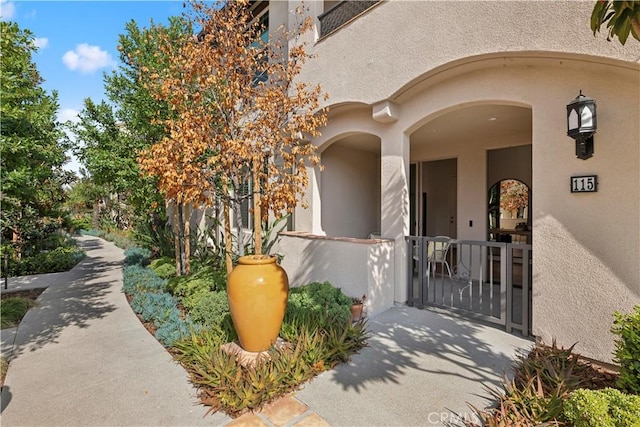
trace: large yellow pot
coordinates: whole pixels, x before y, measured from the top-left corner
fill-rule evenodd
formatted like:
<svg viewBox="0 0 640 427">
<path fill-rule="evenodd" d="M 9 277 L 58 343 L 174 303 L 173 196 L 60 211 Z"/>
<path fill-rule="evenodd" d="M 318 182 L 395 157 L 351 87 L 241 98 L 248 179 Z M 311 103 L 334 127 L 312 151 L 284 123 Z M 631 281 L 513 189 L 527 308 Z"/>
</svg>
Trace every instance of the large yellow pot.
<svg viewBox="0 0 640 427">
<path fill-rule="evenodd" d="M 228 299 L 234 326 L 239 337 L 240 345 L 245 351 L 258 352 L 266 350 L 276 342 L 285 313 L 288 295 L 288 278 L 285 271 L 276 261 L 276 257 L 251 255 L 240 257 L 238 264 L 232 271 L 228 278 Z"/>
</svg>

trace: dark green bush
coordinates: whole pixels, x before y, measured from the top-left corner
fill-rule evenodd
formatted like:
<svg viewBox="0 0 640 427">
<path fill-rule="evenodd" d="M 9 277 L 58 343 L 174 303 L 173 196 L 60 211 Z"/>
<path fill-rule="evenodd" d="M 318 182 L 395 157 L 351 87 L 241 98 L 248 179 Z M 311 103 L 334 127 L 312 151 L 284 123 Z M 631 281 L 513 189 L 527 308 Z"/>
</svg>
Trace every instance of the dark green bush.
<svg viewBox="0 0 640 427">
<path fill-rule="evenodd" d="M 343 294 L 341 290 L 335 287 L 328 282 L 314 282 L 306 285 L 290 289 L 285 319 L 295 316 L 310 316 L 315 318 L 319 322 L 323 319 L 331 323 L 336 322 L 348 322 L 351 318 L 351 307 L 352 303 L 351 298 Z M 323 324 L 317 323 L 318 327 L 323 327 Z"/>
<path fill-rule="evenodd" d="M 189 311 L 190 315 L 194 322 L 201 324 L 205 327 L 209 327 L 216 326 L 224 330 L 228 330 L 229 335 L 235 334 L 233 327 L 226 291 L 217 291 L 215 292 L 208 292 L 200 298 L 200 299 Z"/>
<path fill-rule="evenodd" d="M 614 313 L 615 320 L 611 331 L 619 337 L 615 342 L 616 347 L 614 361 L 620 365 L 620 374 L 617 386 L 621 389 L 636 394 L 640 394 L 640 304 L 634 307 L 635 312 L 630 314 Z"/>
<path fill-rule="evenodd" d="M 568 400 L 564 402 L 564 416 L 569 425 L 577 427 L 619 427 L 640 426 L 640 396 L 627 394 L 611 387 L 600 390 L 579 389 L 572 393 Z"/>
<path fill-rule="evenodd" d="M 92 228 L 92 219 L 90 214 L 88 215 L 77 215 L 69 219 L 69 228 L 76 232 L 83 230 L 88 230 Z"/>
<path fill-rule="evenodd" d="M 187 310 L 191 310 L 199 303 L 200 299 L 214 291 L 226 290 L 226 275 L 211 267 L 205 266 L 195 270 L 194 273 L 188 276 L 182 276 L 174 277 L 169 280 L 168 287 L 169 291 L 179 298 L 181 302 Z"/>
<path fill-rule="evenodd" d="M 46 273 L 67 271 L 72 268 L 85 257 L 85 253 L 76 247 L 58 247 L 54 249 L 40 252 L 32 256 L 24 257 L 19 261 L 9 261 L 9 275 L 14 276 L 36 274 Z"/>
</svg>

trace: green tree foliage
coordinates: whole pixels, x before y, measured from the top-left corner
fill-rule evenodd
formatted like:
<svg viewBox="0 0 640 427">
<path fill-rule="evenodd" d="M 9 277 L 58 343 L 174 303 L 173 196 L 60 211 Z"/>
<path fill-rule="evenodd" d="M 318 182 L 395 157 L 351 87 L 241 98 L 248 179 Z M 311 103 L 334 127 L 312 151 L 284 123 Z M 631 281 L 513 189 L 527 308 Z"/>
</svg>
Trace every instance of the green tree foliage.
<svg viewBox="0 0 640 427">
<path fill-rule="evenodd" d="M 611 41 L 612 37 L 617 37 L 622 45 L 625 44 L 630 34 L 637 40 L 640 41 L 640 1 L 618 1 L 598 0 L 594 7 L 591 18 L 591 28 L 595 36 L 605 22 L 608 30 L 607 40 Z"/>
<path fill-rule="evenodd" d="M 33 36 L 30 31 L 21 29 L 14 22 L 1 22 L 1 68 L 0 91 L 2 95 L 0 136 L 1 140 L 1 165 L 0 170 L 2 214 L 2 238 L 12 238 L 19 255 L 23 249 L 30 247 L 49 232 L 62 224 L 61 209 L 64 198 L 63 185 L 70 180 L 70 173 L 63 171 L 62 166 L 66 162 L 65 147 L 62 142 L 62 133 L 55 117 L 58 106 L 56 92 L 49 94 L 40 85 L 44 82 L 32 60 L 32 55 L 37 49 L 33 42 Z"/>
<path fill-rule="evenodd" d="M 80 143 L 74 147 L 74 153 L 92 178 L 95 185 L 100 186 L 115 193 L 123 193 L 129 189 L 131 178 L 135 181 L 138 171 L 134 160 L 132 165 L 127 145 L 123 143 L 122 124 L 117 122 L 112 107 L 103 101 L 97 104 L 87 97 L 84 102 L 84 108 L 78 115 L 80 120 L 77 124 L 71 125 L 77 139 Z"/>
<path fill-rule="evenodd" d="M 164 205 L 162 197 L 157 191 L 154 179 L 141 176 L 136 160 L 138 153 L 161 140 L 166 134 L 163 122 L 169 117 L 170 109 L 166 102 L 156 100 L 139 78 L 142 74 L 167 68 L 169 60 L 158 47 L 158 39 L 167 37 L 177 48 L 185 39 L 187 34 L 191 34 L 191 29 L 182 17 L 170 17 L 167 27 L 150 21 L 150 27 L 141 27 L 133 20 L 125 24 L 125 33 L 119 36 L 120 67 L 104 77 L 106 95 L 116 108 L 114 112 L 115 118 L 121 126 L 120 143 L 122 147 L 120 154 L 121 158 L 126 158 L 126 169 L 131 192 L 130 200 L 135 206 L 138 213 L 159 215 L 164 218 Z"/>
<path fill-rule="evenodd" d="M 110 100 L 116 107 L 115 116 L 125 131 L 121 135 L 121 143 L 127 147 L 127 161 L 134 163 L 138 153 L 163 139 L 166 135 L 165 122 L 174 113 L 166 101 L 155 99 L 140 76 L 149 73 L 158 73 L 168 68 L 171 57 L 159 48 L 160 41 L 168 40 L 173 49 L 178 49 L 193 33 L 187 21 L 182 17 L 170 17 L 167 26 L 156 24 L 151 20 L 149 28 L 141 27 L 133 20 L 127 23 L 125 27 L 126 33 L 119 36 L 120 68 L 105 76 L 105 90 Z M 136 222 L 141 229 L 139 234 L 151 235 L 160 237 L 165 235 L 158 232 L 166 218 L 164 199 L 158 191 L 155 178 L 138 174 L 138 165 L 132 165 L 137 174 L 128 199 L 136 208 L 136 212 L 142 217 Z M 188 232 L 182 227 L 177 227 L 183 223 L 174 219 L 174 236 L 177 248 L 176 257 L 180 255 L 188 239 Z M 166 247 L 166 242 L 157 241 L 151 245 L 155 247 Z M 179 258 L 176 264 L 181 264 L 179 271 L 183 271 L 184 261 Z"/>
<path fill-rule="evenodd" d="M 125 216 L 120 225 L 131 224 L 136 232 L 138 227 L 147 231 L 159 227 L 166 220 L 165 205 L 161 196 L 156 190 L 155 179 L 141 176 L 136 160 L 139 151 L 162 139 L 165 134 L 163 122 L 169 112 L 166 103 L 154 100 L 139 79 L 139 75 L 144 71 L 160 69 L 168 65 L 155 44 L 160 34 L 165 34 L 172 40 L 183 39 L 188 29 L 182 18 L 170 18 L 168 26 L 157 25 L 152 22 L 149 28 L 140 28 L 133 19 L 125 25 L 125 33 L 119 36 L 120 67 L 104 76 L 104 83 L 109 102 L 96 103 L 86 98 L 84 108 L 79 115 L 79 123 L 69 125 L 76 136 L 75 152 L 87 171 L 95 187 L 91 195 L 102 198 L 106 194 L 117 194 L 119 200 L 123 200 L 130 211 L 119 213 Z"/>
</svg>

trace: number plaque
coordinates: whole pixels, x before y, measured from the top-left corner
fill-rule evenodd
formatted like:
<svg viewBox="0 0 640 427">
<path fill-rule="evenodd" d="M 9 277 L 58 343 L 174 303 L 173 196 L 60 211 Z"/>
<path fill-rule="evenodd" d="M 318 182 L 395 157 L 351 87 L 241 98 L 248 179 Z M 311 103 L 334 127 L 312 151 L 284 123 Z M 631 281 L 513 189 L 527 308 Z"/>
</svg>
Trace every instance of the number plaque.
<svg viewBox="0 0 640 427">
<path fill-rule="evenodd" d="M 597 192 L 597 175 L 586 175 L 584 176 L 575 176 L 571 177 L 571 193 L 593 192 Z"/>
</svg>

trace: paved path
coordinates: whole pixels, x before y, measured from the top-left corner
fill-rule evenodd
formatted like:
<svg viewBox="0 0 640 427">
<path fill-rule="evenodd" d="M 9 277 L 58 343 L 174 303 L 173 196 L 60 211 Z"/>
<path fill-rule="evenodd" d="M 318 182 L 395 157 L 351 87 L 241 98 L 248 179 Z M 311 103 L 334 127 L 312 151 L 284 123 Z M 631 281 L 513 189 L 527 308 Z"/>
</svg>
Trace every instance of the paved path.
<svg viewBox="0 0 640 427">
<path fill-rule="evenodd" d="M 2 426 L 195 426 L 204 425 L 227 426 L 440 426 L 456 420 L 452 413 L 472 415 L 466 402 L 482 407 L 488 404 L 484 385 L 497 385 L 517 352 L 531 347 L 531 341 L 476 322 L 432 311 L 400 307 L 393 308 L 369 320 L 370 345 L 345 364 L 314 379 L 294 396 L 281 399 L 264 408 L 260 413 L 248 414 L 234 420 L 220 413 L 204 417 L 207 409 L 200 405 L 184 371 L 138 321 L 121 292 L 123 251 L 103 240 L 87 236 L 78 238 L 88 257 L 69 272 L 10 280 L 9 288 L 49 286 L 38 299 L 38 307 L 29 311 L 15 333 L 15 343 L 9 331 L 3 331 L 3 357 L 14 353 L 2 393 Z"/>
<path fill-rule="evenodd" d="M 17 329 L 11 362 L 2 392 L 2 426 L 45 426 L 62 425 L 85 426 L 174 426 L 221 425 L 230 419 L 222 414 L 205 417 L 206 408 L 199 404 L 185 372 L 146 330 L 129 307 L 121 288 L 123 251 L 111 243 L 92 237 L 78 237 L 80 245 L 87 251 L 87 257 L 69 272 L 51 276 L 48 288 L 38 299 L 38 307 L 30 310 Z"/>
</svg>

